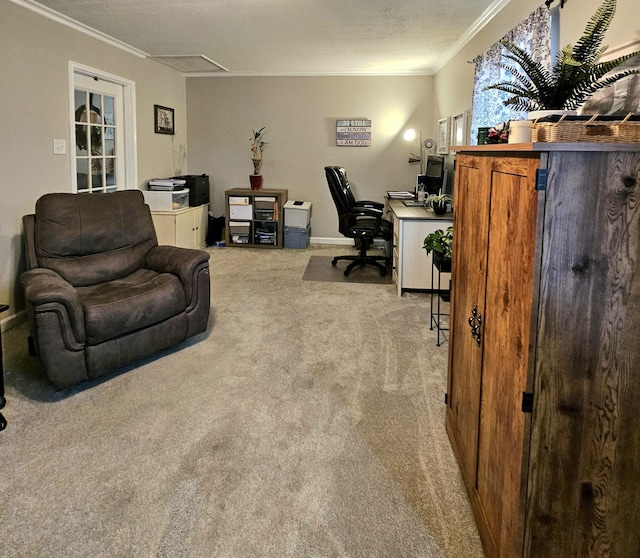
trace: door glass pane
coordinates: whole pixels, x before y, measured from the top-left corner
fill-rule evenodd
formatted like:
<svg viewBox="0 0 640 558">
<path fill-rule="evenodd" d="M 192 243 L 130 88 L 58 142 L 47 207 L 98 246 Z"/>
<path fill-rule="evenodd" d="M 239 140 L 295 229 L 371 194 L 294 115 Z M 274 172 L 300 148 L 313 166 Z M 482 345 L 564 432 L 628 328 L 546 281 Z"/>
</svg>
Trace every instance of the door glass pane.
<svg viewBox="0 0 640 558">
<path fill-rule="evenodd" d="M 76 156 L 85 156 L 88 154 L 87 145 L 87 125 L 76 125 Z"/>
<path fill-rule="evenodd" d="M 105 169 L 106 185 L 111 186 L 116 184 L 116 171 L 115 167 L 116 159 L 111 157 L 105 159 Z"/>
<path fill-rule="evenodd" d="M 99 126 L 91 126 L 91 154 L 95 156 L 101 155 L 103 154 L 102 143 L 102 128 Z"/>
<path fill-rule="evenodd" d="M 102 124 L 102 111 L 101 104 L 102 96 L 98 94 L 94 93 L 89 93 L 90 101 L 90 122 L 93 124 Z"/>
<path fill-rule="evenodd" d="M 98 158 L 91 159 L 91 170 L 92 174 L 91 181 L 91 189 L 101 188 L 103 185 L 103 168 L 102 159 Z"/>
<path fill-rule="evenodd" d="M 84 190 L 88 189 L 89 185 L 88 174 L 88 158 L 77 158 L 76 161 L 77 183 L 77 187 L 78 191 Z"/>
<path fill-rule="evenodd" d="M 104 108 L 103 116 L 104 124 L 113 126 L 115 124 L 114 103 L 114 97 L 109 96 L 105 95 L 103 98 L 103 110 Z"/>
<path fill-rule="evenodd" d="M 79 116 L 83 113 L 86 114 L 86 102 L 87 104 L 86 95 L 86 91 L 76 89 L 74 90 L 75 106 L 75 121 L 77 122 L 81 121 Z"/>
<path fill-rule="evenodd" d="M 115 128 L 106 127 L 104 133 L 105 131 L 105 140 L 104 145 L 105 151 L 105 155 L 110 156 L 116 155 L 115 148 L 115 132 L 116 134 Z"/>
</svg>

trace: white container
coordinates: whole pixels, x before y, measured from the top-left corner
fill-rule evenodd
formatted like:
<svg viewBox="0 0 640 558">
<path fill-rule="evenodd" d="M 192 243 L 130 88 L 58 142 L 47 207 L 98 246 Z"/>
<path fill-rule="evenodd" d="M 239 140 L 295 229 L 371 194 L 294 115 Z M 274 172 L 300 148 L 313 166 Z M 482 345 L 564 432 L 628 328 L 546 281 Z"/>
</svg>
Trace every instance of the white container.
<svg viewBox="0 0 640 558">
<path fill-rule="evenodd" d="M 284 227 L 305 228 L 309 226 L 312 203 L 310 202 L 304 202 L 289 200 L 284 205 Z"/>
<path fill-rule="evenodd" d="M 251 204 L 247 205 L 235 205 L 229 204 L 229 215 L 230 219 L 247 220 L 252 220 L 253 216 L 253 207 Z"/>
<path fill-rule="evenodd" d="M 532 130 L 533 122 L 530 120 L 523 120 L 521 121 L 511 121 L 509 124 L 509 137 L 508 142 L 509 144 L 522 143 L 532 143 Z"/>
<path fill-rule="evenodd" d="M 152 211 L 172 211 L 189 207 L 189 189 L 181 189 L 183 190 L 171 191 L 143 191 L 145 201 L 149 206 Z"/>
</svg>

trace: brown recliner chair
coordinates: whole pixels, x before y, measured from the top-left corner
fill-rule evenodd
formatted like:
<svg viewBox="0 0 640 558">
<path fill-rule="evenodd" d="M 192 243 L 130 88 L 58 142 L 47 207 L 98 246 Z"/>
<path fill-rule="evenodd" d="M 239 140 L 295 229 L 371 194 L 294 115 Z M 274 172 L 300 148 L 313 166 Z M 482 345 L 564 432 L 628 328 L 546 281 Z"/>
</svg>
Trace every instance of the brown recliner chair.
<svg viewBox="0 0 640 558">
<path fill-rule="evenodd" d="M 150 211 L 140 190 L 130 190 L 104 194 L 46 194 L 37 201 L 35 214 L 23 216 L 27 271 L 21 275 L 30 320 L 31 348 L 40 358 L 47 376 L 55 388 L 60 389 L 101 375 L 176 344 L 206 329 L 210 306 L 209 254 L 205 251 L 158 245 Z"/>
</svg>

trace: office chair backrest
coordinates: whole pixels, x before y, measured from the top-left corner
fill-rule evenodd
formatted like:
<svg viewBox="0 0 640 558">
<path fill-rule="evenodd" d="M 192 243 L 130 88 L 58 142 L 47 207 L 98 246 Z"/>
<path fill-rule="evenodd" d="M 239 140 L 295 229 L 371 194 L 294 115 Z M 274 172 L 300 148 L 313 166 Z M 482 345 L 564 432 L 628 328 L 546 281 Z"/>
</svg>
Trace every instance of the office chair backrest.
<svg viewBox="0 0 640 558">
<path fill-rule="evenodd" d="M 339 214 L 342 215 L 349 212 L 356 205 L 356 201 L 350 188 L 345 169 L 338 166 L 326 166 L 325 172 L 331 194 Z"/>
</svg>

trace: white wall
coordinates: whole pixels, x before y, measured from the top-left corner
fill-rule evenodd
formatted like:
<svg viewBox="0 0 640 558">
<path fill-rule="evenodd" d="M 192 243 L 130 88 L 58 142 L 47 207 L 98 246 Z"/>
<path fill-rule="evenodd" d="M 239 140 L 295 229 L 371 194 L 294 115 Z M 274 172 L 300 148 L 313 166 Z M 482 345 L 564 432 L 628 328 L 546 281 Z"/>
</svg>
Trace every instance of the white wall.
<svg viewBox="0 0 640 558">
<path fill-rule="evenodd" d="M 288 188 L 289 198 L 312 202 L 311 236 L 317 238 L 340 238 L 337 216 L 324 175 L 324 166 L 341 165 L 345 167 L 357 197 L 381 201 L 388 189 L 413 189 L 418 166 L 408 164 L 409 151 L 417 152 L 417 142 L 408 143 L 401 137 L 407 126 L 422 129 L 425 137 L 435 135 L 435 123 L 432 112 L 434 100 L 432 88 L 433 78 L 429 76 L 409 77 L 223 77 L 187 79 L 189 165 L 190 173 L 209 173 L 212 189 L 212 211 L 217 216 L 224 214 L 224 191 L 235 187 L 248 188 L 252 166 L 249 140 L 253 130 L 266 126 L 265 139 L 269 144 L 265 151 L 263 164 L 264 188 Z M 365 118 L 372 120 L 372 145 L 368 147 L 336 147 L 336 119 Z"/>
<path fill-rule="evenodd" d="M 141 185 L 149 177 L 169 175 L 187 170 L 180 163 L 179 151 L 186 148 L 186 91 L 184 75 L 156 62 L 140 58 L 47 19 L 29 10 L 5 0 L 0 0 L 0 67 L 2 71 L 0 82 L 0 121 L 2 185 L 0 232 L 0 302 L 9 304 L 12 308 L 2 316 L 4 322 L 16 312 L 24 308 L 22 292 L 18 279 L 23 267 L 21 235 L 21 216 L 33 212 L 36 200 L 45 192 L 71 192 L 69 156 L 52 155 L 52 139 L 66 139 L 68 147 L 74 144 L 69 135 L 68 108 L 68 64 L 70 60 L 126 78 L 136 83 L 136 94 L 138 162 L 138 179 Z M 153 134 L 153 104 L 176 108 L 176 136 Z"/>
</svg>

